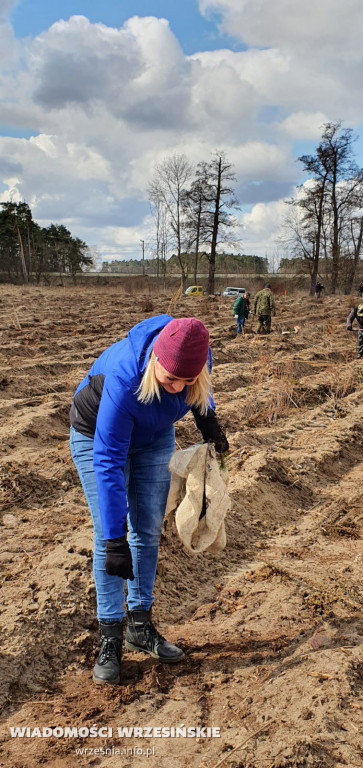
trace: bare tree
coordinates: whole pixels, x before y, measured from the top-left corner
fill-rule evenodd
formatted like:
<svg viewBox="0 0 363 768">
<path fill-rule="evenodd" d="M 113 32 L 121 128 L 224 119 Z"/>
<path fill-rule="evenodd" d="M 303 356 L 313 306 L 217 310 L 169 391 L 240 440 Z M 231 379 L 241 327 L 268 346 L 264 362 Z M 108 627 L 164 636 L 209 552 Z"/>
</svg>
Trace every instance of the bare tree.
<svg viewBox="0 0 363 768">
<path fill-rule="evenodd" d="M 207 215 L 208 199 L 203 181 L 197 168 L 197 174 L 195 179 L 191 185 L 190 189 L 184 191 L 182 203 L 185 217 L 185 228 L 188 238 L 187 251 L 194 251 L 193 270 L 193 275 L 194 283 L 197 283 L 199 253 L 201 245 L 206 243 L 208 238 Z"/>
<path fill-rule="evenodd" d="M 155 240 L 154 251 L 156 260 L 157 280 L 162 276 L 164 289 L 166 281 L 166 262 L 168 250 L 168 210 L 162 197 L 159 193 L 159 189 L 155 186 L 152 190 L 150 187 L 150 203 L 155 225 Z"/>
<path fill-rule="evenodd" d="M 314 288 L 319 272 L 320 259 L 324 257 L 326 277 L 329 275 L 332 294 L 336 291 L 340 277 L 347 288 L 347 279 L 353 280 L 362 242 L 359 236 L 359 210 L 362 206 L 362 192 L 363 172 L 354 162 L 352 146 L 355 139 L 351 129 L 343 129 L 340 122 L 324 124 L 321 141 L 317 147 L 314 155 L 304 155 L 299 158 L 305 171 L 310 177 L 309 182 L 301 186 L 297 198 L 287 201 L 293 210 L 287 217 L 285 229 L 285 243 L 289 243 L 292 253 L 307 260 L 311 277 L 310 293 L 314 293 Z M 349 260 L 350 264 L 348 273 L 346 268 Z"/>
<path fill-rule="evenodd" d="M 223 151 L 216 151 L 212 161 L 198 163 L 197 174 L 203 189 L 205 204 L 205 209 L 203 217 L 203 229 L 205 241 L 209 242 L 210 250 L 207 256 L 209 262 L 208 293 L 214 294 L 215 266 L 217 247 L 218 242 L 230 242 L 232 238 L 227 238 L 227 230 L 236 226 L 237 222 L 235 217 L 228 211 L 238 208 L 238 202 L 231 186 L 236 179 L 232 164 L 227 159 Z"/>
<path fill-rule="evenodd" d="M 265 253 L 265 258 L 269 266 L 269 270 L 273 275 L 278 271 L 282 256 L 277 246 L 273 250 Z"/>
<path fill-rule="evenodd" d="M 193 169 L 192 165 L 183 154 L 175 154 L 156 165 L 154 175 L 149 187 L 149 199 L 164 207 L 167 215 L 167 221 L 170 231 L 170 235 L 168 239 L 175 250 L 180 268 L 183 285 L 186 285 L 187 273 L 187 265 L 183 250 L 185 235 L 183 225 L 184 221 L 182 204 L 183 192 L 192 175 Z"/>
<path fill-rule="evenodd" d="M 339 190 L 341 199 L 340 204 L 340 210 L 345 212 L 341 214 L 342 225 L 341 228 L 341 240 L 340 244 L 341 258 L 344 269 L 344 292 L 350 295 L 358 266 L 362 250 L 363 238 L 363 182 L 357 186 L 353 181 L 354 190 Z M 348 182 L 345 186 L 349 187 L 352 186 Z"/>
<path fill-rule="evenodd" d="M 283 240 L 285 245 L 289 245 L 292 254 L 296 257 L 306 259 L 310 275 L 310 294 L 314 295 L 316 282 L 319 272 L 319 264 L 324 242 L 323 231 L 326 220 L 325 212 L 326 208 L 326 177 L 321 180 L 315 180 L 300 186 L 298 196 L 287 201 L 291 209 L 285 220 Z"/>
<path fill-rule="evenodd" d="M 312 173 L 316 182 L 320 186 L 322 206 L 324 205 L 325 195 L 328 194 L 331 219 L 330 243 L 331 273 L 331 290 L 334 295 L 336 290 L 339 276 L 341 237 L 347 213 L 355 204 L 355 193 L 362 183 L 363 173 L 354 161 L 352 145 L 355 140 L 352 129 L 342 129 L 341 122 L 331 122 L 325 124 L 321 141 L 317 148 L 314 156 L 303 156 L 299 158 L 307 172 Z M 319 220 L 321 227 L 323 223 Z"/>
<path fill-rule="evenodd" d="M 348 295 L 352 292 L 353 284 L 356 274 L 362 250 L 363 238 L 363 216 L 359 216 L 361 217 L 350 221 L 353 247 L 353 254 L 352 265 L 348 279 L 346 283 L 345 291 Z"/>
</svg>

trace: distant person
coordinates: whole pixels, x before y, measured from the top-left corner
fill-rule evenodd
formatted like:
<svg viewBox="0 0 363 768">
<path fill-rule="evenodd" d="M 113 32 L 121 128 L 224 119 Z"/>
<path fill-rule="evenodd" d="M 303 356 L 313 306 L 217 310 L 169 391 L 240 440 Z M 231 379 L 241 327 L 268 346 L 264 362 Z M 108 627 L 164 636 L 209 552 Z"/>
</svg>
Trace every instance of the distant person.
<svg viewBox="0 0 363 768">
<path fill-rule="evenodd" d="M 93 566 L 101 640 L 100 650 L 92 678 L 96 684 L 114 684 L 119 682 L 123 634 L 125 587 L 127 581 L 127 626 L 125 642 L 127 648 L 144 652 L 161 662 L 174 663 L 184 658 L 183 650 L 163 639 L 152 622 L 151 611 L 160 537 L 170 483 L 169 461 L 175 447 L 174 424 L 191 410 L 203 440 L 214 442 L 217 451 L 222 453 L 228 450 L 228 441 L 217 421 L 210 389 L 211 356 L 208 330 L 200 320 L 193 318 L 174 319 L 166 314 L 149 318 L 133 327 L 126 338 L 113 344 L 100 355 L 76 390 L 70 412 L 71 424 L 70 444 L 72 457 L 80 478 L 93 521 L 94 531 L 94 549 Z"/>
<path fill-rule="evenodd" d="M 358 359 L 363 359 L 363 304 L 360 304 L 355 307 L 351 309 L 347 319 L 347 331 L 353 331 L 352 325 L 355 320 L 357 321 L 358 325 L 357 355 Z"/>
<path fill-rule="evenodd" d="M 237 328 L 237 336 L 244 333 L 243 332 L 245 320 L 246 304 L 246 299 L 245 294 L 238 296 L 233 305 L 233 313 L 236 320 Z"/>
<path fill-rule="evenodd" d="M 320 299 L 322 290 L 324 290 L 324 286 L 321 282 L 317 281 L 315 287 L 315 297 L 318 299 Z"/>
<path fill-rule="evenodd" d="M 358 289 L 358 294 L 361 299 L 363 296 L 363 281 L 361 281 Z"/>
<path fill-rule="evenodd" d="M 264 288 L 256 294 L 254 304 L 254 314 L 257 315 L 258 320 L 257 333 L 261 334 L 263 333 L 270 334 L 271 330 L 271 316 L 276 314 L 275 300 L 272 293 L 270 284 L 266 284 Z"/>
</svg>

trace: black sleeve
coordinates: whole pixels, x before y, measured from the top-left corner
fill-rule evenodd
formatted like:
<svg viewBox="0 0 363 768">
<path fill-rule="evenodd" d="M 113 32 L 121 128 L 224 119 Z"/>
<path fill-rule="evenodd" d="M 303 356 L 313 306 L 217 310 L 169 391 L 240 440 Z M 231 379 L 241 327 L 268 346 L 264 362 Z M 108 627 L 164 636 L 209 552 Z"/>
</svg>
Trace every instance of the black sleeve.
<svg viewBox="0 0 363 768">
<path fill-rule="evenodd" d="M 94 437 L 99 406 L 102 395 L 105 377 L 102 373 L 95 376 L 88 375 L 89 383 L 75 395 L 70 412 L 70 420 L 73 427 L 80 433 L 92 438 Z"/>
<path fill-rule="evenodd" d="M 220 453 L 224 453 L 229 450 L 229 446 L 227 438 L 219 424 L 214 409 L 209 408 L 206 414 L 202 415 L 198 407 L 192 407 L 192 411 L 197 428 L 201 432 L 204 442 L 213 442 L 215 445 L 216 451 Z"/>
</svg>

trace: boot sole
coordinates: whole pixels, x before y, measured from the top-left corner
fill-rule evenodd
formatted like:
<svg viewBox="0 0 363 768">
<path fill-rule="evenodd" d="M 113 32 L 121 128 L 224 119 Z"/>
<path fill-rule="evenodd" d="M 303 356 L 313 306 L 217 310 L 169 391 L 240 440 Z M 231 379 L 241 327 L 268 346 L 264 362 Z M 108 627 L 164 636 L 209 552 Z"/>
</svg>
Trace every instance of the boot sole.
<svg viewBox="0 0 363 768">
<path fill-rule="evenodd" d="M 175 659 L 169 658 L 171 659 L 162 658 L 156 654 L 143 648 L 137 646 L 129 642 L 125 641 L 125 647 L 130 650 L 137 652 L 141 652 L 147 654 L 151 656 L 157 660 L 163 663 L 177 663 L 181 661 L 186 657 L 184 653 L 179 657 Z"/>
<path fill-rule="evenodd" d="M 116 685 L 120 683 L 120 677 L 119 677 L 114 680 L 104 680 L 93 676 L 93 682 L 99 685 Z"/>
</svg>

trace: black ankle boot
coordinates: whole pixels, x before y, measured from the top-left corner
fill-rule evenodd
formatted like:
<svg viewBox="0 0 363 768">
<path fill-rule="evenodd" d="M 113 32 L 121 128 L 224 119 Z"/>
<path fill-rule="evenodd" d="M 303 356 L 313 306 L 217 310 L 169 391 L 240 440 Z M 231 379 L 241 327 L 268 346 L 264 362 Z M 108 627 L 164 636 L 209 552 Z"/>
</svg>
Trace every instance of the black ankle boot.
<svg viewBox="0 0 363 768">
<path fill-rule="evenodd" d="M 122 648 L 123 630 L 123 626 L 121 622 L 109 623 L 100 622 L 101 642 L 98 658 L 93 671 L 93 682 L 100 684 L 116 684 L 120 682 L 120 667 Z"/>
<path fill-rule="evenodd" d="M 151 610 L 147 611 L 143 610 L 137 610 L 127 613 L 128 622 L 125 643 L 126 649 L 145 652 L 162 662 L 173 663 L 181 661 L 184 657 L 183 651 L 176 646 L 168 642 L 160 635 L 151 621 Z"/>
</svg>

